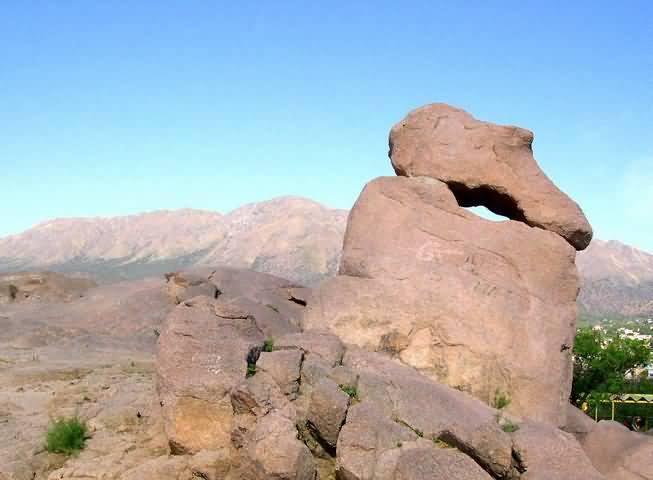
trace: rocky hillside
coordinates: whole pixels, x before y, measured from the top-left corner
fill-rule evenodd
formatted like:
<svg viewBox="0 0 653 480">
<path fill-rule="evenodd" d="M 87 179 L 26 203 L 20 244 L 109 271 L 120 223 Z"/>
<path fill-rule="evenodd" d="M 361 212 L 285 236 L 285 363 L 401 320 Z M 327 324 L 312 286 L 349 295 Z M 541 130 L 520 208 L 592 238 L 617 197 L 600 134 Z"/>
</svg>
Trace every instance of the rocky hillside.
<svg viewBox="0 0 653 480">
<path fill-rule="evenodd" d="M 310 200 L 296 197 L 283 197 L 264 202 L 246 205 L 227 214 L 197 210 L 160 211 L 124 217 L 58 219 L 42 223 L 23 233 L 0 239 L 0 271 L 35 270 L 47 269 L 65 272 L 87 272 L 105 281 L 142 277 L 193 266 L 224 265 L 249 268 L 313 285 L 336 272 L 348 211 L 330 209 Z M 595 239 L 587 250 L 579 253 L 577 262 L 584 281 L 579 301 L 584 313 L 597 315 L 653 316 L 653 255 L 615 241 L 603 241 Z"/>
<path fill-rule="evenodd" d="M 330 209 L 310 200 L 296 197 L 282 197 L 265 202 L 246 205 L 225 215 L 215 212 L 185 209 L 172 211 L 160 211 L 124 217 L 56 219 L 42 223 L 20 234 L 0 239 L 0 271 L 11 271 L 45 269 L 64 272 L 87 272 L 105 281 L 157 275 L 168 271 L 195 265 L 225 265 L 252 268 L 258 271 L 280 275 L 302 283 L 314 284 L 335 272 L 345 227 L 347 211 Z"/>
<path fill-rule="evenodd" d="M 578 255 L 577 263 L 583 279 L 583 285 L 579 299 L 579 304 L 585 312 L 594 315 L 618 314 L 626 316 L 637 316 L 648 317 L 653 316 L 653 255 L 616 241 L 608 241 L 594 240 L 588 249 Z"/>
</svg>

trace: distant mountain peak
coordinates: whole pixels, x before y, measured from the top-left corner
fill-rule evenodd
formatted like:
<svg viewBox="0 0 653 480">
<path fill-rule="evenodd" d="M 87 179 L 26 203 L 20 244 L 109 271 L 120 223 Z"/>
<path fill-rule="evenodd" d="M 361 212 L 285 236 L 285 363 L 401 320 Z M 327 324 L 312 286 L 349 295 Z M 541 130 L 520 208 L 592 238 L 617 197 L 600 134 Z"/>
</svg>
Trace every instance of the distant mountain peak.
<svg viewBox="0 0 653 480">
<path fill-rule="evenodd" d="M 641 316 L 645 317 L 653 315 L 653 254 L 644 251 L 615 240 L 604 241 L 594 240 L 586 251 L 577 254 L 577 264 L 583 280 L 583 285 L 578 302 L 585 311 L 600 314 L 615 314 L 630 316 Z"/>
<path fill-rule="evenodd" d="M 250 267 L 271 273 L 280 273 L 291 279 L 311 283 L 335 273 L 348 211 L 328 208 L 312 200 L 295 196 L 285 196 L 245 205 L 225 214 L 218 212 L 193 209 L 163 210 L 113 217 L 58 218 L 42 222 L 25 232 L 0 239 L 0 270 L 14 271 L 18 269 L 48 269 L 64 271 L 86 271 L 103 276 L 132 277 L 169 268 L 195 265 L 226 264 L 242 267 Z"/>
</svg>

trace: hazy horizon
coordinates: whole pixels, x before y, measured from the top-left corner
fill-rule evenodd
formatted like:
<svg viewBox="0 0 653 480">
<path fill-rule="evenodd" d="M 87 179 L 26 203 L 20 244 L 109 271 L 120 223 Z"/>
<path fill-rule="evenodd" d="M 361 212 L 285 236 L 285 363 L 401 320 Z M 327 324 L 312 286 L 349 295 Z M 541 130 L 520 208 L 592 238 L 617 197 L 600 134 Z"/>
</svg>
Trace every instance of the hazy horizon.
<svg viewBox="0 0 653 480">
<path fill-rule="evenodd" d="M 5 7 L 0 23 L 0 39 L 5 48 L 0 55 L 0 126 L 4 136 L 0 145 L 1 237 L 18 233 L 51 218 L 124 215 L 166 209 L 193 208 L 226 213 L 244 204 L 287 195 L 302 196 L 334 208 L 350 208 L 366 182 L 377 176 L 393 174 L 387 154 L 387 131 L 409 111 L 423 104 L 442 101 L 466 109 L 479 119 L 527 128 L 535 132 L 534 155 L 547 175 L 584 208 L 598 238 L 617 240 L 653 252 L 653 149 L 650 145 L 650 113 L 653 109 L 653 4 L 644 0 L 622 4 L 583 1 L 551 8 L 512 1 L 496 5 L 366 2 L 340 6 L 310 5 L 299 2 L 247 5 L 147 2 L 130 5 L 72 2 L 34 6 L 15 3 Z"/>
</svg>

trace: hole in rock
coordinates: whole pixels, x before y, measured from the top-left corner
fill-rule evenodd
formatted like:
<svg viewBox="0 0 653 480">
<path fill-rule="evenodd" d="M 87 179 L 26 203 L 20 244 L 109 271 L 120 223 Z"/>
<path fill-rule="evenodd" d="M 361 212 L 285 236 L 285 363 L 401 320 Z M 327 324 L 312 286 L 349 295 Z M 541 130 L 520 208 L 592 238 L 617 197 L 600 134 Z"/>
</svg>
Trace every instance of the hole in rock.
<svg viewBox="0 0 653 480">
<path fill-rule="evenodd" d="M 455 197 L 459 206 L 464 208 L 479 207 L 486 207 L 482 209 L 477 208 L 472 211 L 491 220 L 501 220 L 502 217 L 513 220 L 527 223 L 523 212 L 518 206 L 514 199 L 509 195 L 489 186 L 483 186 L 470 188 L 463 184 L 455 182 L 449 182 L 448 185 Z M 490 217 L 483 214 L 485 210 L 494 215 Z"/>
<path fill-rule="evenodd" d="M 506 217 L 498 215 L 494 213 L 485 207 L 483 206 L 479 206 L 475 207 L 467 207 L 466 209 L 485 219 L 496 222 L 508 221 L 509 219 Z"/>
</svg>

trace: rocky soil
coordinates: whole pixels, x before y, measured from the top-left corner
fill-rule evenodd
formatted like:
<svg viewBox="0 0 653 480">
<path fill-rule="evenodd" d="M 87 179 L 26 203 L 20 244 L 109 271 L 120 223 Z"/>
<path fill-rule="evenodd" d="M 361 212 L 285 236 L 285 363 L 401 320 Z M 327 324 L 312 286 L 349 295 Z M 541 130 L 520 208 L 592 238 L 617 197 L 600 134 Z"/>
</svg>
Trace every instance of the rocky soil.
<svg viewBox="0 0 653 480">
<path fill-rule="evenodd" d="M 20 480 L 72 478 L 121 479 L 132 468 L 138 467 L 144 459 L 166 454 L 168 449 L 159 414 L 154 382 L 154 362 L 155 330 L 171 307 L 164 291 L 165 279 L 146 280 L 80 291 L 75 282 L 65 283 L 73 289 L 59 288 L 61 278 L 56 277 L 53 285 L 48 284 L 54 277 L 46 276 L 41 286 L 50 293 L 46 300 L 34 298 L 0 305 L 0 474 L 0 478 Z M 88 422 L 91 432 L 86 448 L 77 458 L 69 459 L 61 455 L 47 453 L 44 447 L 47 427 L 52 418 L 78 416 Z"/>
</svg>

